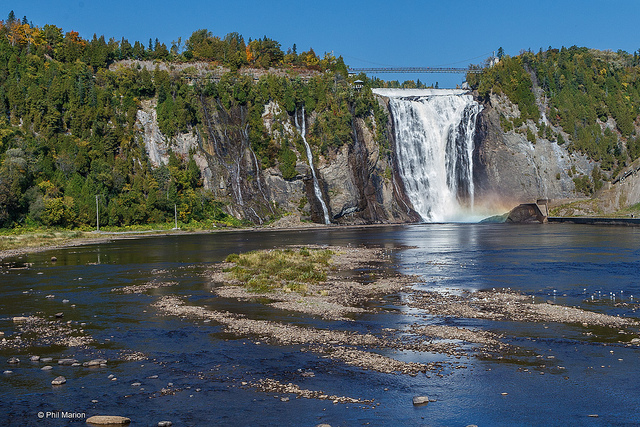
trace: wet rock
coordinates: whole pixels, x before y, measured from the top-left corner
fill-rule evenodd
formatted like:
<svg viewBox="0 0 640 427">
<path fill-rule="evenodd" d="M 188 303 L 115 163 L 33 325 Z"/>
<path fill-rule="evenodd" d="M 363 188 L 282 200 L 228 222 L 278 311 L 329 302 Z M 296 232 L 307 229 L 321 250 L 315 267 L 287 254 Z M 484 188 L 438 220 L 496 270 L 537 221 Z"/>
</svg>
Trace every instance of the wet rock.
<svg viewBox="0 0 640 427">
<path fill-rule="evenodd" d="M 53 359 L 50 357 L 45 357 L 40 359 L 41 362 L 46 363 L 51 362 Z"/>
<path fill-rule="evenodd" d="M 49 295 L 48 295 L 44 298 L 51 299 L 55 298 L 55 295 L 51 294 Z"/>
<path fill-rule="evenodd" d="M 40 369 L 43 370 L 45 371 L 48 370 L 52 370 L 53 368 L 52 366 L 48 365 L 45 366 Z"/>
<path fill-rule="evenodd" d="M 20 359 L 16 357 L 13 357 L 7 360 L 8 365 L 9 364 L 18 364 L 20 363 Z"/>
<path fill-rule="evenodd" d="M 56 318 L 60 318 L 64 317 L 64 313 L 62 312 L 58 312 L 60 313 L 56 313 L 55 316 Z"/>
<path fill-rule="evenodd" d="M 40 356 L 34 355 L 35 356 L 31 356 L 30 359 L 33 363 L 34 362 L 40 361 Z"/>
<path fill-rule="evenodd" d="M 66 359 L 59 359 L 58 362 L 59 365 L 65 365 L 69 366 L 79 362 L 77 361 L 79 360 L 68 358 L 64 358 Z"/>
<path fill-rule="evenodd" d="M 7 374 L 11 374 L 14 372 L 10 370 L 6 370 L 2 373 Z"/>
<path fill-rule="evenodd" d="M 135 382 L 130 385 L 136 387 L 142 386 L 141 385 L 141 383 L 139 382 Z"/>
<path fill-rule="evenodd" d="M 64 303 L 68 303 L 71 301 L 67 299 L 63 299 L 62 302 Z"/>
<path fill-rule="evenodd" d="M 96 415 L 98 416 L 93 416 L 87 419 L 86 422 L 87 424 L 102 425 L 116 424 L 117 425 L 124 425 L 128 424 L 132 421 L 128 418 L 120 416 L 114 416 Z"/>
<path fill-rule="evenodd" d="M 58 376 L 53 380 L 51 382 L 52 385 L 60 385 L 66 383 L 66 378 L 62 376 Z"/>
<path fill-rule="evenodd" d="M 170 427 L 174 424 L 170 421 L 162 421 L 158 422 L 158 427 Z"/>
<path fill-rule="evenodd" d="M 57 261 L 57 257 L 53 256 L 51 258 L 51 262 L 55 262 Z"/>
<path fill-rule="evenodd" d="M 94 359 L 83 363 L 82 365 L 85 367 L 92 367 L 106 365 L 107 361 L 106 359 Z"/>
<path fill-rule="evenodd" d="M 425 405 L 429 402 L 429 398 L 426 396 L 415 396 L 413 399 L 413 405 L 416 406 L 420 406 Z"/>
<path fill-rule="evenodd" d="M 315 427 L 331 427 L 331 425 L 327 424 L 322 423 L 324 424 L 319 424 Z"/>
<path fill-rule="evenodd" d="M 20 322 L 25 322 L 29 320 L 29 318 L 24 316 L 17 316 L 12 318 L 13 322 L 19 323 Z"/>
<path fill-rule="evenodd" d="M 4 332 L 0 331 L 0 337 L 2 337 L 6 334 Z"/>
</svg>

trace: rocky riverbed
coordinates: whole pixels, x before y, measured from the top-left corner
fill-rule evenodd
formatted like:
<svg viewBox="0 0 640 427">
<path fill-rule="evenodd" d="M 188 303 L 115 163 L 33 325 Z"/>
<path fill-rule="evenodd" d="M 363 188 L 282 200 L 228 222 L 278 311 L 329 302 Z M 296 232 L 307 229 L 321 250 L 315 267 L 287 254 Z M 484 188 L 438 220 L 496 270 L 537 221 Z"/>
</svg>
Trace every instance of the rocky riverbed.
<svg viewBox="0 0 640 427">
<path fill-rule="evenodd" d="M 578 308 L 559 305 L 547 301 L 535 302 L 535 298 L 508 290 L 486 290 L 488 291 L 466 292 L 458 295 L 436 292 L 428 292 L 412 293 L 409 299 L 409 307 L 417 308 L 427 313 L 439 316 L 486 319 L 493 320 L 505 320 L 523 322 L 544 322 L 577 323 L 587 326 L 601 326 L 615 328 L 630 327 L 640 325 L 636 319 L 624 318 L 593 312 Z"/>
<path fill-rule="evenodd" d="M 382 249 L 324 246 L 307 248 L 333 251 L 327 280 L 308 285 L 303 292 L 279 289 L 271 292 L 252 292 L 241 286 L 229 273 L 234 263 L 219 263 L 207 274 L 213 293 L 220 297 L 265 304 L 278 309 L 298 312 L 332 321 L 354 321 L 359 315 L 380 311 L 379 301 L 387 295 L 401 293 L 406 296 L 403 304 L 424 314 L 433 316 L 433 321 L 449 318 L 475 318 L 524 322 L 562 322 L 621 329 L 636 326 L 637 321 L 544 302 L 534 303 L 531 297 L 506 290 L 496 290 L 457 294 L 421 291 L 411 285 L 421 282 L 418 277 L 389 273 L 385 268 L 390 261 L 389 253 Z M 386 329 L 380 333 L 360 333 L 335 329 L 323 329 L 286 323 L 252 319 L 240 314 L 210 310 L 204 307 L 188 304 L 184 298 L 168 295 L 159 299 L 153 306 L 161 313 L 186 319 L 204 319 L 224 325 L 226 332 L 238 336 L 254 337 L 260 342 L 284 346 L 299 346 L 300 351 L 311 352 L 344 364 L 378 372 L 413 375 L 435 371 L 439 373 L 463 367 L 457 362 L 408 363 L 393 358 L 397 352 L 414 351 L 459 357 L 512 357 L 519 352 L 518 348 L 508 343 L 503 335 L 489 331 L 445 325 L 429 324 L 417 320 L 406 329 Z M 522 357 L 535 357 L 535 354 L 521 354 Z M 272 384 L 266 380 L 258 389 L 266 389 L 263 384 Z M 357 277 L 356 271 L 367 278 Z"/>
<path fill-rule="evenodd" d="M 637 319 L 601 314 L 602 306 L 587 301 L 578 308 L 555 303 L 538 291 L 535 297 L 503 289 L 466 292 L 432 285 L 437 272 L 447 267 L 446 260 L 425 260 L 425 283 L 417 276 L 399 274 L 396 262 L 403 257 L 395 253 L 405 247 L 304 246 L 264 250 L 332 252 L 323 277 L 297 289 L 280 286 L 254 293 L 229 272 L 235 262 L 212 262 L 202 257 L 175 265 L 155 263 L 143 270 L 125 274 L 121 272 L 105 281 L 101 277 L 111 266 L 86 263 L 93 258 L 80 259 L 79 266 L 95 273 L 76 285 L 71 275 L 70 285 L 53 290 L 18 288 L 13 292 L 26 302 L 38 297 L 51 307 L 22 308 L 4 320 L 9 327 L 4 331 L 5 379 L 17 383 L 34 376 L 46 390 L 67 391 L 88 386 L 88 381 L 102 381 L 115 397 L 125 398 L 133 409 L 143 400 L 156 399 L 164 405 L 183 405 L 185 399 L 197 399 L 214 389 L 237 394 L 248 401 L 273 402 L 283 411 L 301 405 L 323 405 L 370 409 L 390 404 L 405 383 L 417 388 L 456 383 L 499 367 L 526 375 L 543 374 L 576 380 L 580 372 L 567 363 L 567 354 L 551 349 L 554 342 L 611 353 L 611 361 L 599 363 L 600 369 L 632 360 L 621 351 L 635 352 L 640 342 Z M 332 381 L 344 374 L 367 385 L 361 388 L 338 385 Z M 41 274 L 37 261 L 13 273 L 17 276 Z M 103 400 L 94 388 L 91 413 L 102 413 Z M 416 391 L 442 402 L 447 398 L 432 389 Z M 44 275 L 60 269 L 46 257 Z M 146 345 L 149 335 L 163 343 L 157 347 Z M 153 333 L 130 327 L 147 322 Z M 29 361 L 35 353 L 54 361 Z M 514 334 L 512 325 L 528 332 Z M 63 375 L 66 382 L 51 383 Z M 578 301 L 560 296 L 557 301 Z M 412 410 L 410 398 L 402 401 Z M 622 303 L 634 306 L 629 297 Z M 118 312 L 116 320 L 107 310 Z M 94 291 L 94 298 L 82 298 Z M 122 415 L 136 415 L 132 409 Z M 109 303 L 97 306 L 106 297 Z"/>
</svg>

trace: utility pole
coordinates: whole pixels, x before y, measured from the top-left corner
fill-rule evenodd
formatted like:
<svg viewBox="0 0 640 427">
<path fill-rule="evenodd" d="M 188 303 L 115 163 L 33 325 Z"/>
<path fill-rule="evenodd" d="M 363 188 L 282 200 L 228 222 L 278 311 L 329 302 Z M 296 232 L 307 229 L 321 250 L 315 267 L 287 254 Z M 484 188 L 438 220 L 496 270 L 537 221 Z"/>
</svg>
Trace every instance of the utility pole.
<svg viewBox="0 0 640 427">
<path fill-rule="evenodd" d="M 96 224 L 97 230 L 95 231 L 99 232 L 99 195 L 96 195 Z"/>
<path fill-rule="evenodd" d="M 175 225 L 174 229 L 176 230 L 178 229 L 177 222 L 177 206 L 178 205 L 174 204 L 174 211 Z"/>
</svg>

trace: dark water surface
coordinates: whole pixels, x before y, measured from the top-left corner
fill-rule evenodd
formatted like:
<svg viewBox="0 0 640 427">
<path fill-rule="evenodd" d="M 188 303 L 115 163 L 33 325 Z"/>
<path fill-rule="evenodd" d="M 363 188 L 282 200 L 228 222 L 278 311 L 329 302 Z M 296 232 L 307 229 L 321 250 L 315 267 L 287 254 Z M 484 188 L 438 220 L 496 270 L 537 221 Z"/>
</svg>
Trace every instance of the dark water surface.
<svg viewBox="0 0 640 427">
<path fill-rule="evenodd" d="M 16 327 L 11 317 L 27 315 L 49 317 L 64 311 L 64 319 L 96 340 L 85 349 L 45 345 L 16 349 L 0 347 L 0 369 L 14 371 L 0 375 L 0 420 L 14 426 L 85 425 L 84 415 L 111 414 L 131 417 L 133 426 L 155 426 L 161 420 L 171 420 L 174 426 L 251 425 L 314 426 L 322 422 L 335 426 L 378 425 L 399 426 L 640 425 L 640 348 L 619 342 L 633 337 L 608 328 L 589 328 L 574 324 L 501 322 L 473 319 L 437 319 L 399 304 L 404 295 L 387 298 L 387 311 L 357 316 L 355 322 L 327 321 L 266 306 L 216 297 L 210 290 L 214 285 L 202 273 L 231 253 L 291 244 L 363 245 L 388 248 L 398 272 L 420 275 L 426 281 L 415 289 L 449 291 L 512 288 L 542 300 L 614 315 L 638 317 L 636 300 L 640 298 L 640 230 L 632 228 L 556 225 L 427 224 L 423 225 L 296 231 L 240 232 L 146 238 L 63 249 L 4 260 L 0 270 L 0 329 L 9 340 Z M 416 322 L 455 325 L 504 333 L 505 341 L 539 357 L 457 361 L 445 355 L 385 350 L 381 353 L 403 361 L 428 362 L 434 359 L 465 364 L 465 369 L 444 370 L 443 376 L 383 374 L 352 367 L 291 346 L 257 345 L 255 337 L 232 337 L 217 324 L 161 315 L 152 305 L 160 295 L 178 295 L 194 305 L 244 314 L 250 318 L 377 334 L 384 328 L 402 328 Z M 266 377 L 333 395 L 375 400 L 374 406 L 309 399 L 259 392 L 242 384 Z M 84 361 L 103 356 L 109 360 L 107 368 L 57 366 L 56 360 L 64 356 Z M 179 283 L 140 294 L 113 292 L 114 288 L 147 283 L 152 280 Z M 42 371 L 43 362 L 29 362 L 33 354 L 54 358 L 53 370 Z M 437 400 L 417 409 L 410 399 L 421 394 Z M 58 375 L 66 376 L 67 384 L 53 388 L 50 381 Z M 79 419 L 63 419 L 63 411 L 78 413 Z M 10 366 L 7 359 L 18 356 L 22 363 Z M 302 376 L 311 370 L 316 376 Z"/>
</svg>

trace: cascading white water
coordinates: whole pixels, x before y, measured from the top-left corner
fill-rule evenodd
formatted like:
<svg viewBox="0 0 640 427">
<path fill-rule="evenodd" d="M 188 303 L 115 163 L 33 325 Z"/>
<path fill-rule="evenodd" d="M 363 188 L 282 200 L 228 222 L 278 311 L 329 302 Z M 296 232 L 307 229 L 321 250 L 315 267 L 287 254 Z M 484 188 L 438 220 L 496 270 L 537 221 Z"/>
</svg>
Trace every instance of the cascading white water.
<svg viewBox="0 0 640 427">
<path fill-rule="evenodd" d="M 393 119 L 399 172 L 404 184 L 406 193 L 416 210 L 426 222 L 444 222 L 465 220 L 474 203 L 473 164 L 472 160 L 476 118 L 482 108 L 465 90 L 404 89 L 374 89 L 375 94 L 389 98 L 389 104 Z"/>
<path fill-rule="evenodd" d="M 324 221 L 325 224 L 331 224 L 328 211 L 327 206 L 324 200 L 315 171 L 313 163 L 313 159 L 311 150 L 309 145 L 306 139 L 306 130 L 304 106 L 303 106 L 301 111 L 302 115 L 302 125 L 299 124 L 297 114 L 297 110 L 295 116 L 295 123 L 296 127 L 302 138 L 305 146 L 309 165 L 311 170 L 313 182 L 315 196 L 319 201 L 321 205 L 323 211 Z"/>
</svg>

